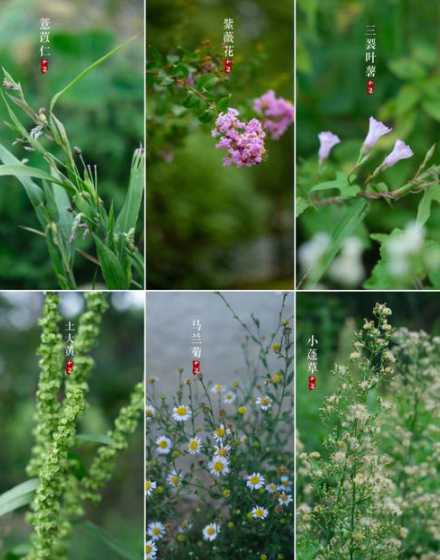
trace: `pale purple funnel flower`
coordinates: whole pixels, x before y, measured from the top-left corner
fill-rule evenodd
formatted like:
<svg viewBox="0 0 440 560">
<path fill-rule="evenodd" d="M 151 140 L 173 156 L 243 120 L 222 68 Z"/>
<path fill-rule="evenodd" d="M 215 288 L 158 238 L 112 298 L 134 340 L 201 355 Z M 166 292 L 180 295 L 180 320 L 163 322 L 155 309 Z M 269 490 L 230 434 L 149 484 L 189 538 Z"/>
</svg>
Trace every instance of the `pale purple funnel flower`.
<svg viewBox="0 0 440 560">
<path fill-rule="evenodd" d="M 319 155 L 319 159 L 320 163 L 327 159 L 333 147 L 341 142 L 340 138 L 336 135 L 331 132 L 327 131 L 326 132 L 322 132 L 318 135 L 320 143 Z"/>
<path fill-rule="evenodd" d="M 364 141 L 363 146 L 363 150 L 366 152 L 370 150 L 377 142 L 382 136 L 392 131 L 392 129 L 388 127 L 383 123 L 375 119 L 374 117 L 369 117 L 369 128 L 368 133 Z"/>
<path fill-rule="evenodd" d="M 392 151 L 385 159 L 382 165 L 383 168 L 388 168 L 393 166 L 401 160 L 410 158 L 414 155 L 412 149 L 401 140 L 396 140 L 395 144 Z"/>
</svg>

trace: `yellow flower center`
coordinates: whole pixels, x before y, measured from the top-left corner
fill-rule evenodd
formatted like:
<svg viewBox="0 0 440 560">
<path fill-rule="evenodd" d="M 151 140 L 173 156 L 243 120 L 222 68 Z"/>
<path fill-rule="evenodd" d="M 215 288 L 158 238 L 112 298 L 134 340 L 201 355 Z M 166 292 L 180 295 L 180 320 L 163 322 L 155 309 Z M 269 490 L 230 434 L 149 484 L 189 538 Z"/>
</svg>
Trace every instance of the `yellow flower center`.
<svg viewBox="0 0 440 560">
<path fill-rule="evenodd" d="M 183 405 L 176 408 L 176 413 L 180 416 L 185 416 L 187 413 L 187 407 Z"/>
<path fill-rule="evenodd" d="M 211 536 L 215 534 L 215 529 L 212 527 L 208 527 L 207 532 L 208 535 Z"/>
<path fill-rule="evenodd" d="M 216 433 L 216 435 L 220 438 L 224 438 L 225 434 L 225 429 L 221 427 L 222 428 L 218 428 L 215 433 Z"/>
<path fill-rule="evenodd" d="M 194 451 L 198 449 L 199 446 L 198 441 L 195 440 L 191 440 L 189 445 L 190 449 Z"/>
<path fill-rule="evenodd" d="M 161 440 L 159 443 L 159 447 L 163 449 L 167 448 L 168 446 L 168 444 L 166 440 Z"/>
<path fill-rule="evenodd" d="M 220 462 L 216 462 L 215 464 L 214 462 L 214 470 L 217 472 L 223 472 L 224 468 L 224 464 Z"/>
<path fill-rule="evenodd" d="M 253 475 L 255 476 L 251 476 L 250 480 L 251 484 L 256 485 L 260 482 L 260 477 L 257 475 Z"/>
<path fill-rule="evenodd" d="M 160 536 L 160 529 L 156 527 L 154 528 L 153 528 L 152 532 L 154 536 Z"/>
<path fill-rule="evenodd" d="M 145 547 L 145 553 L 152 553 L 153 549 L 152 545 L 150 544 L 146 544 Z"/>
<path fill-rule="evenodd" d="M 151 481 L 146 481 L 145 484 L 145 490 L 148 491 L 152 486 L 152 485 Z"/>
</svg>

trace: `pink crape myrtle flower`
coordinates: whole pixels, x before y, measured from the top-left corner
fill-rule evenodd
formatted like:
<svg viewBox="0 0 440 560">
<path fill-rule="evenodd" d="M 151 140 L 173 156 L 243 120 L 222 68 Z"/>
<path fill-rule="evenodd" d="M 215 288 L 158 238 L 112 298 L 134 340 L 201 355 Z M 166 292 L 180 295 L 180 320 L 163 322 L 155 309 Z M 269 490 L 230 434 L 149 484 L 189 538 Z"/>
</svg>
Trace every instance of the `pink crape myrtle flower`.
<svg viewBox="0 0 440 560">
<path fill-rule="evenodd" d="M 324 131 L 326 132 L 321 132 L 318 136 L 320 143 L 319 155 L 319 159 L 320 163 L 321 163 L 327 159 L 333 147 L 341 142 L 340 138 L 336 135 L 328 131 Z"/>
<path fill-rule="evenodd" d="M 265 152 L 265 147 L 264 143 L 265 135 L 261 122 L 257 119 L 252 119 L 247 123 L 238 119 L 239 113 L 236 109 L 230 108 L 226 113 L 220 113 L 216 120 L 215 127 L 212 132 L 212 136 L 220 139 L 216 146 L 217 148 L 227 150 L 228 154 L 224 159 L 224 165 L 229 166 L 234 165 L 238 167 L 258 165 L 262 162 Z"/>
<path fill-rule="evenodd" d="M 388 168 L 393 166 L 401 160 L 411 158 L 414 154 L 411 148 L 401 140 L 397 139 L 392 151 L 385 159 L 382 165 L 383 168 Z"/>
<path fill-rule="evenodd" d="M 289 126 L 294 120 L 294 107 L 290 102 L 283 98 L 279 97 L 277 98 L 273 90 L 269 90 L 259 98 L 254 101 L 254 107 L 255 111 L 263 115 L 265 119 L 263 122 L 263 128 L 267 130 L 273 139 L 278 140 L 284 133 Z"/>
<path fill-rule="evenodd" d="M 373 117 L 370 117 L 369 122 L 369 128 L 368 133 L 364 141 L 363 146 L 363 151 L 366 152 L 370 150 L 377 142 L 382 136 L 389 133 L 392 129 L 388 127 L 382 122 L 377 120 Z"/>
</svg>

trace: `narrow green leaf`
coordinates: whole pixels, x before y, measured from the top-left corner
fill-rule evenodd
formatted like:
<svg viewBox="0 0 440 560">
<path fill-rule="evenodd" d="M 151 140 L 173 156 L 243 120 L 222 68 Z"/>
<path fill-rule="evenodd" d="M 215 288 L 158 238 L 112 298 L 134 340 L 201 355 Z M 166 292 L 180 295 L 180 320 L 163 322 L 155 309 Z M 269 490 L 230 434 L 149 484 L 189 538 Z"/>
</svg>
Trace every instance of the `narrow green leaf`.
<svg viewBox="0 0 440 560">
<path fill-rule="evenodd" d="M 302 285 L 306 280 L 308 288 L 313 288 L 321 279 L 330 266 L 336 256 L 342 247 L 344 240 L 352 234 L 363 221 L 369 209 L 369 204 L 367 200 L 363 199 L 356 199 L 351 205 L 347 207 L 345 214 L 335 229 L 331 236 L 331 242 L 330 246 L 326 252 L 319 265 L 307 272 L 301 282 Z"/>
<path fill-rule="evenodd" d="M 131 170 L 129 185 L 124 203 L 116 222 L 116 231 L 128 233 L 132 229 L 136 230 L 136 226 L 142 203 L 144 184 L 144 169 L 145 155 L 136 150 Z"/>
<path fill-rule="evenodd" d="M 101 241 L 95 234 L 94 237 L 98 258 L 107 289 L 129 289 L 129 281 L 115 253 Z"/>
<path fill-rule="evenodd" d="M 72 80 L 61 90 L 55 94 L 50 103 L 50 113 L 52 114 L 55 106 L 60 97 L 72 88 L 77 83 L 85 77 L 97 67 L 125 47 L 135 39 L 137 38 L 134 36 L 129 39 L 120 45 L 119 45 L 110 51 L 90 65 Z"/>
<path fill-rule="evenodd" d="M 22 177 L 26 177 L 40 179 L 66 187 L 66 183 L 61 180 L 56 178 L 41 170 L 40 169 L 21 164 L 17 164 L 15 165 L 0 165 L 0 176 L 13 176 L 17 178 Z"/>
<path fill-rule="evenodd" d="M 34 492 L 38 486 L 38 479 L 31 479 L 16 486 L 0 495 L 0 516 L 13 511 L 21 507 L 30 503 Z"/>
<path fill-rule="evenodd" d="M 127 560 L 139 560 L 139 555 L 135 554 L 128 550 L 124 548 L 121 544 L 116 542 L 114 539 L 109 537 L 106 532 L 99 527 L 88 521 L 81 524 L 80 526 L 88 532 L 92 536 L 98 539 L 121 558 Z"/>
<path fill-rule="evenodd" d="M 37 215 L 38 220 L 44 228 L 47 222 L 45 214 L 43 210 L 44 202 L 44 195 L 43 190 L 30 179 L 30 178 L 20 174 L 17 178 L 24 188 L 29 199 Z M 9 166 L 16 166 L 20 165 L 19 160 L 0 143 L 0 161 Z"/>
<path fill-rule="evenodd" d="M 83 434 L 77 434 L 76 438 L 78 442 L 93 443 L 105 445 L 111 445 L 114 441 L 109 437 L 108 436 L 103 434 L 99 435 L 85 433 Z"/>
<path fill-rule="evenodd" d="M 440 185 L 435 185 L 426 189 L 419 203 L 417 213 L 417 222 L 423 225 L 427 222 L 430 217 L 431 213 L 431 207 L 433 201 L 440 202 Z"/>
</svg>

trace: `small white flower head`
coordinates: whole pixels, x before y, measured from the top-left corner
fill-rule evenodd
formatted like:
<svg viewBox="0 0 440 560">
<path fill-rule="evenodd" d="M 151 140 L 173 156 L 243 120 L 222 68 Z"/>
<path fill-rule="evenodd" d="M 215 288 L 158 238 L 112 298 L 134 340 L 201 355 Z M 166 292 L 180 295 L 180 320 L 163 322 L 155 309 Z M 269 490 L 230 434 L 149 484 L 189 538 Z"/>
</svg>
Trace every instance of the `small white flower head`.
<svg viewBox="0 0 440 560">
<path fill-rule="evenodd" d="M 225 394 L 224 399 L 224 403 L 227 404 L 231 404 L 235 402 L 236 399 L 236 395 L 233 391 L 229 391 Z"/>
<path fill-rule="evenodd" d="M 285 506 L 289 505 L 292 501 L 293 499 L 291 495 L 284 492 L 281 492 L 278 497 L 278 501 L 281 506 Z"/>
<path fill-rule="evenodd" d="M 185 405 L 181 404 L 174 407 L 172 416 L 173 418 L 176 422 L 183 422 L 187 420 L 191 417 L 192 413 L 189 407 Z"/>
<path fill-rule="evenodd" d="M 230 429 L 225 427 L 223 423 L 214 431 L 213 435 L 214 439 L 219 443 L 222 443 L 225 438 L 230 434 Z"/>
<path fill-rule="evenodd" d="M 383 168 L 388 168 L 393 166 L 401 160 L 411 158 L 414 154 L 411 148 L 401 140 L 396 140 L 395 144 L 391 153 L 387 156 L 382 164 Z"/>
<path fill-rule="evenodd" d="M 153 481 L 149 480 L 146 480 L 144 484 L 144 489 L 146 497 L 150 497 L 156 489 L 157 487 L 157 483 Z"/>
<path fill-rule="evenodd" d="M 368 133 L 364 141 L 363 146 L 363 151 L 366 152 L 370 150 L 378 141 L 383 135 L 387 134 L 393 130 L 388 127 L 382 122 L 377 120 L 373 117 L 370 117 L 369 122 L 369 128 Z"/>
<path fill-rule="evenodd" d="M 336 135 L 331 132 L 327 131 L 325 132 L 321 132 L 318 136 L 320 142 L 319 157 L 320 164 L 328 158 L 333 147 L 341 142 L 340 138 Z"/>
<path fill-rule="evenodd" d="M 227 445 L 220 445 L 214 447 L 214 455 L 225 457 L 228 457 L 231 450 L 231 446 Z"/>
<path fill-rule="evenodd" d="M 157 552 L 157 547 L 154 541 L 152 540 L 148 540 L 145 544 L 145 550 L 144 548 L 145 556 L 145 560 L 155 560 Z"/>
<path fill-rule="evenodd" d="M 145 413 L 146 421 L 149 421 L 153 419 L 156 413 L 155 409 L 154 407 L 150 405 L 146 405 L 145 409 Z"/>
<path fill-rule="evenodd" d="M 217 538 L 220 531 L 220 527 L 217 523 L 212 523 L 208 525 L 203 529 L 203 536 L 204 540 L 209 541 L 213 541 Z"/>
<path fill-rule="evenodd" d="M 317 232 L 312 238 L 301 245 L 298 250 L 298 259 L 303 269 L 306 271 L 313 269 L 320 261 L 325 254 L 330 245 L 331 241 L 329 235 L 325 232 Z"/>
<path fill-rule="evenodd" d="M 211 389 L 211 393 L 217 395 L 219 395 L 223 393 L 224 391 L 224 389 L 223 385 L 219 384 L 214 384 Z"/>
<path fill-rule="evenodd" d="M 215 455 L 209 463 L 208 462 L 208 467 L 212 475 L 219 479 L 222 476 L 227 475 L 230 471 L 229 466 L 229 462 L 224 456 Z"/>
<path fill-rule="evenodd" d="M 157 453 L 160 454 L 165 455 L 169 454 L 172 448 L 172 442 L 168 437 L 164 436 L 160 436 L 156 439 Z"/>
<path fill-rule="evenodd" d="M 274 494 L 277 490 L 277 485 L 274 483 L 268 483 L 265 488 L 268 493 L 270 494 Z"/>
<path fill-rule="evenodd" d="M 165 533 L 165 526 L 160 522 L 150 522 L 147 528 L 147 533 L 151 538 L 154 541 L 160 540 L 163 536 Z"/>
<path fill-rule="evenodd" d="M 272 404 L 272 401 L 270 397 L 263 395 L 256 398 L 256 403 L 263 411 L 267 411 L 271 408 Z"/>
<path fill-rule="evenodd" d="M 269 513 L 267 509 L 261 506 L 256 506 L 252 509 L 251 513 L 252 517 L 256 519 L 261 519 L 263 520 L 267 518 L 268 514 Z"/>
<path fill-rule="evenodd" d="M 259 473 L 253 473 L 246 477 L 246 483 L 247 487 L 254 490 L 258 490 L 264 486 L 265 482 L 264 476 Z"/>
<path fill-rule="evenodd" d="M 362 281 L 365 276 L 365 270 L 362 261 L 363 245 L 360 239 L 354 236 L 345 239 L 340 255 L 335 258 L 329 270 L 329 276 L 335 281 L 347 287 L 357 286 Z"/>
<path fill-rule="evenodd" d="M 187 446 L 187 450 L 189 454 L 194 455 L 200 453 L 202 442 L 200 438 L 196 436 L 192 438 L 188 442 Z"/>
<path fill-rule="evenodd" d="M 182 481 L 182 477 L 174 468 L 169 475 L 167 477 L 167 481 L 170 486 L 174 488 L 178 488 L 181 485 Z"/>
</svg>

